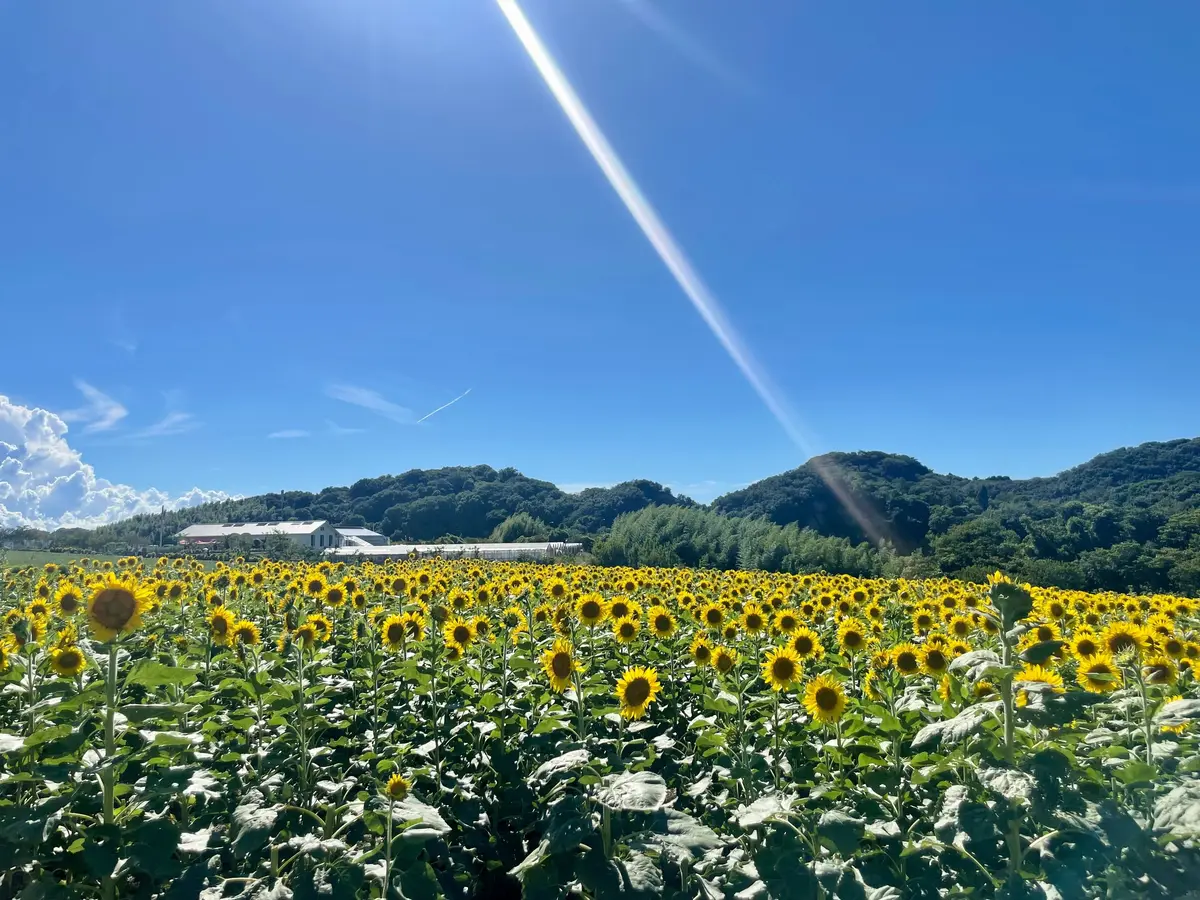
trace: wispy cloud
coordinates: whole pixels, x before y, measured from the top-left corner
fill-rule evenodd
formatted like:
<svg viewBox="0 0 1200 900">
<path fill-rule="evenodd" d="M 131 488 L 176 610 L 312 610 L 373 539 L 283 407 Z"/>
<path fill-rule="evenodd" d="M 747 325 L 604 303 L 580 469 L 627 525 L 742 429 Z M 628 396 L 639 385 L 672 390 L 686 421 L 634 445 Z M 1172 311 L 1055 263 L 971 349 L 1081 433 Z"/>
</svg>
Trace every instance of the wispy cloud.
<svg viewBox="0 0 1200 900">
<path fill-rule="evenodd" d="M 453 405 L 470 394 L 472 389 L 470 388 L 448 402 L 426 414 L 416 421 L 419 423 L 423 422 L 439 412 Z"/>
<path fill-rule="evenodd" d="M 273 432 L 266 436 L 270 439 L 296 439 L 307 438 L 312 434 L 309 431 L 300 429 L 286 429 Z"/>
<path fill-rule="evenodd" d="M 87 406 L 63 412 L 60 417 L 67 422 L 81 422 L 86 423 L 83 429 L 84 433 L 90 433 L 110 430 L 128 415 L 128 410 L 121 404 L 83 380 L 77 379 L 74 384 L 87 401 Z"/>
<path fill-rule="evenodd" d="M 169 413 L 156 423 L 129 434 L 128 438 L 136 440 L 147 439 L 177 435 L 192 431 L 201 426 L 200 422 L 196 420 L 193 414 L 185 412 L 174 411 Z"/>
<path fill-rule="evenodd" d="M 376 391 L 358 386 L 340 384 L 331 386 L 326 389 L 326 395 L 333 399 L 367 409 L 393 421 L 403 424 L 415 424 L 415 418 L 412 410 L 388 400 Z"/>
<path fill-rule="evenodd" d="M 331 420 L 326 420 L 326 424 L 328 433 L 335 436 L 342 436 L 363 433 L 365 429 L 353 427 L 344 427 L 339 425 Z"/>
</svg>

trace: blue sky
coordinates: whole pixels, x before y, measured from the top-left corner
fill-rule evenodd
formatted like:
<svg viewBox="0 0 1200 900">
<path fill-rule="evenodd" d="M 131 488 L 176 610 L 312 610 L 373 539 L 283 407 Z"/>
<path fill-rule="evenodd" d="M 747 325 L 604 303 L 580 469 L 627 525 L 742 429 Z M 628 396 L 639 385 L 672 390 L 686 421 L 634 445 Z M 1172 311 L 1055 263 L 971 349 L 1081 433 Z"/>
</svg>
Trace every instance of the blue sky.
<svg viewBox="0 0 1200 900">
<path fill-rule="evenodd" d="M 14 409 L 0 442 L 33 441 L 29 416 L 42 409 L 68 422 L 54 440 L 103 483 L 176 497 L 191 488 L 238 493 L 323 486 L 413 467 L 489 463 L 572 486 L 649 476 L 702 498 L 802 463 L 804 458 L 715 340 L 592 161 L 493 1 L 480 0 L 284 0 L 75 4 L 67 16 L 55 4 L 0 1 L 0 301 L 7 339 L 0 355 L 0 390 Z M 1200 331 L 1200 118 L 1200 6 L 1182 2 L 1135 9 L 1120 3 L 735 3 L 730 0 L 523 0 L 524 11 L 756 358 L 795 410 L 810 449 L 891 449 L 955 474 L 1049 474 L 1117 446 L 1200 433 L 1195 348 Z M 469 395 L 418 425 L 415 420 L 470 389 Z"/>
</svg>

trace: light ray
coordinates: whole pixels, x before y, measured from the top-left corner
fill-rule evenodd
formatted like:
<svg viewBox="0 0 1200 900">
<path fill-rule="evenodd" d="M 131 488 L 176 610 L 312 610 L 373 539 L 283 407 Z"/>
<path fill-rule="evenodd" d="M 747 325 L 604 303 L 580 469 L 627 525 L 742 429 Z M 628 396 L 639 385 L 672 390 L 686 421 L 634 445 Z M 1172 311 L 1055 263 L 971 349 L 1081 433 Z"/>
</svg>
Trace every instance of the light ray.
<svg viewBox="0 0 1200 900">
<path fill-rule="evenodd" d="M 497 0 L 497 4 L 547 86 L 606 178 L 693 306 L 764 404 L 791 440 L 810 460 L 813 469 L 872 541 L 879 543 L 884 537 L 882 528 L 869 513 L 858 504 L 831 462 L 817 459 L 782 395 L 748 350 L 718 303 L 678 245 L 566 78 L 515 0 Z"/>
</svg>

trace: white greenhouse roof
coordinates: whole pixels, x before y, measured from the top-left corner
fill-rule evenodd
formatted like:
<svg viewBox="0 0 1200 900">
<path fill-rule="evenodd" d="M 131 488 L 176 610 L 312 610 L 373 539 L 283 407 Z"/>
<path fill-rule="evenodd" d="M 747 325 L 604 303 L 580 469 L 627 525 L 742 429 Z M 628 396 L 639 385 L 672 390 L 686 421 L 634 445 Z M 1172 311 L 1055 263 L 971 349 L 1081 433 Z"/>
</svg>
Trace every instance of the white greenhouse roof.
<svg viewBox="0 0 1200 900">
<path fill-rule="evenodd" d="M 420 544 L 394 544 L 378 546 L 345 546 L 327 551 L 328 554 L 338 556 L 393 557 L 407 556 L 415 552 L 418 556 L 438 555 L 449 556 L 517 558 L 521 556 L 540 556 L 575 553 L 583 549 L 580 543 L 551 542 L 545 543 L 517 543 Z"/>
<path fill-rule="evenodd" d="M 304 535 L 313 533 L 326 524 L 326 520 L 308 520 L 304 521 L 267 521 L 212 524 L 197 524 L 189 526 L 178 533 L 177 537 L 195 539 L 218 538 L 230 535 Z"/>
<path fill-rule="evenodd" d="M 383 535 L 368 528 L 355 526 L 334 526 L 340 535 L 351 537 L 382 537 Z"/>
</svg>

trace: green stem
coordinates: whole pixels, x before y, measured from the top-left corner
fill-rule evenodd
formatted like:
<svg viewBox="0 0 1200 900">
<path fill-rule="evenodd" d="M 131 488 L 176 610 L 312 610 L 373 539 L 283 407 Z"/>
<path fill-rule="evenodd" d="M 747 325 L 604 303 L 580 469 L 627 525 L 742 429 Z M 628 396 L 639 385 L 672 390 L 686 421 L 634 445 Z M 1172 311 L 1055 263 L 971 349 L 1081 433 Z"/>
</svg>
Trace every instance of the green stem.
<svg viewBox="0 0 1200 900">
<path fill-rule="evenodd" d="M 104 767 L 101 771 L 103 795 L 103 822 L 107 827 L 115 824 L 115 755 L 116 751 L 115 730 L 115 714 L 118 692 L 118 648 L 114 639 L 109 645 L 109 657 L 106 678 L 105 749 Z M 116 884 L 111 875 L 104 875 L 102 879 L 102 900 L 113 900 L 116 894 Z"/>
<path fill-rule="evenodd" d="M 383 895 L 384 900 L 390 896 L 391 890 L 392 837 L 393 833 L 393 821 L 394 799 L 389 796 L 388 814 L 385 837 L 385 856 L 384 865 L 385 871 Z"/>
</svg>

